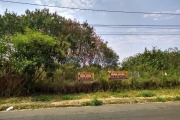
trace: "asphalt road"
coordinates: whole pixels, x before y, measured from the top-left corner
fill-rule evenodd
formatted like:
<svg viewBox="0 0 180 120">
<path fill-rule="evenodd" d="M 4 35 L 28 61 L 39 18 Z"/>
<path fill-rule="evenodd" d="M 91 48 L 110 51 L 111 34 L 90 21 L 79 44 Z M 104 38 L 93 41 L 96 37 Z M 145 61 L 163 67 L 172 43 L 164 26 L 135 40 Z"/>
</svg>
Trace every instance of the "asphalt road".
<svg viewBox="0 0 180 120">
<path fill-rule="evenodd" d="M 157 103 L 137 104 L 128 104 L 110 105 L 106 105 L 94 107 L 87 107 L 67 108 L 56 108 L 46 109 L 32 110 L 12 111 L 4 112 L 0 112 L 0 120 L 180 120 L 180 102 L 171 102 L 167 103 Z"/>
</svg>

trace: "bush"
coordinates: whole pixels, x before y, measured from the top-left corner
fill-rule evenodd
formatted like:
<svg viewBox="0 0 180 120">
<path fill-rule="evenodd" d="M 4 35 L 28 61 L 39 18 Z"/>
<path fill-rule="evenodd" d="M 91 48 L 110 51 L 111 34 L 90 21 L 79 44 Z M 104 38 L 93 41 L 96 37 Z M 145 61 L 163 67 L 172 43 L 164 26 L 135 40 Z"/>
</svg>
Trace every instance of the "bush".
<svg viewBox="0 0 180 120">
<path fill-rule="evenodd" d="M 91 101 L 88 101 L 83 103 L 82 105 L 85 106 L 99 106 L 103 104 L 102 100 L 97 100 L 99 99 L 95 98 Z"/>
<path fill-rule="evenodd" d="M 92 105 L 95 106 L 97 106 L 102 105 L 103 102 L 102 101 L 97 99 L 98 98 L 94 98 L 92 101 Z"/>
<path fill-rule="evenodd" d="M 154 92 L 149 91 L 146 91 L 142 92 L 137 96 L 142 97 L 152 97 L 156 95 L 157 94 L 152 93 Z"/>
</svg>

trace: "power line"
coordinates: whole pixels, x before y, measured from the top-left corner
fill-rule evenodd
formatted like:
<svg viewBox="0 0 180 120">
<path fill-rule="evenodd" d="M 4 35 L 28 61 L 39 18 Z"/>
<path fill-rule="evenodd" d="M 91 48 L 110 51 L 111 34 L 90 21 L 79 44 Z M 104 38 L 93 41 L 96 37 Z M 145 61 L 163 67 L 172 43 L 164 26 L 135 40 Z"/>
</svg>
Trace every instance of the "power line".
<svg viewBox="0 0 180 120">
<path fill-rule="evenodd" d="M 180 29 L 180 25 L 136 25 L 138 24 L 134 25 L 119 25 L 105 24 L 88 24 L 89 26 L 96 27 L 101 27 L 116 28 L 150 28 L 165 29 Z M 73 25 L 74 24 L 69 24 L 69 26 Z M 84 24 L 79 24 L 82 25 Z"/>
<path fill-rule="evenodd" d="M 180 34 L 96 34 L 99 35 L 126 35 L 124 36 L 128 35 L 126 36 L 132 35 L 134 36 L 139 35 L 137 36 L 142 35 L 156 36 L 167 36 L 172 35 L 179 36 Z"/>
<path fill-rule="evenodd" d="M 121 13 L 136 14 L 157 14 L 172 15 L 180 15 L 180 14 L 174 13 L 163 13 L 159 12 L 158 14 L 158 12 L 154 13 L 150 12 L 139 12 L 125 11 L 121 11 L 107 10 L 92 9 L 77 8 L 69 7 L 52 6 L 48 5 L 37 4 L 33 3 L 19 2 L 10 1 L 4 0 L 0 0 L 0 2 L 5 2 L 19 4 L 23 4 L 37 6 L 50 7 L 54 7 L 63 9 L 67 9 L 80 10 L 87 11 L 102 12 L 117 13 Z"/>
<path fill-rule="evenodd" d="M 153 29 L 180 29 L 180 28 L 168 28 L 154 27 L 112 27 L 110 26 L 105 28 L 116 28 L 120 29 L 118 28 L 122 29 L 120 28 L 125 29 L 135 28 L 140 29 L 150 29 L 148 28 Z M 95 27 L 97 26 L 92 26 Z"/>
<path fill-rule="evenodd" d="M 123 28 L 127 29 L 131 28 L 144 29 L 150 29 L 148 28 L 153 29 L 180 29 L 180 27 L 142 27 L 130 26 L 132 27 L 128 26 L 126 27 L 116 26 L 91 26 L 97 28 L 98 27 L 111 28 L 119 28 L 117 29 L 121 28 L 125 29 Z"/>
<path fill-rule="evenodd" d="M 129 29 L 129 28 L 144 29 L 150 29 L 148 28 L 153 29 L 180 29 L 180 25 L 111 25 L 97 24 L 88 24 L 91 26 L 97 28 L 97 27 L 100 28 L 98 27 L 112 28 L 119 28 L 117 29 L 122 28 Z"/>
<path fill-rule="evenodd" d="M 97 34 L 164 34 L 162 35 L 167 34 L 167 35 L 172 34 L 176 34 L 174 35 L 179 34 L 180 34 L 179 32 L 180 32 L 179 28 L 178 30 L 174 31 L 175 30 L 171 31 L 166 30 L 168 31 L 164 30 L 166 31 L 143 31 L 145 30 L 141 31 L 123 31 L 125 32 L 121 31 L 97 31 L 96 35 Z"/>
<path fill-rule="evenodd" d="M 129 31 L 123 32 L 119 32 L 115 31 L 117 32 L 113 31 L 100 31 L 95 34 L 100 35 L 180 35 L 180 32 L 179 34 L 180 29 L 179 31 L 162 31 L 163 32 L 159 31 L 161 32 L 156 31 L 156 32 L 151 31 L 147 32 L 149 31 L 145 32 L 127 32 Z"/>
<path fill-rule="evenodd" d="M 130 27 L 128 26 L 133 26 L 138 27 L 136 26 L 140 27 L 144 27 L 148 26 L 149 28 L 149 26 L 158 27 L 180 27 L 180 25 L 115 25 L 101 24 L 91 24 L 89 25 L 96 26 L 125 26 Z"/>
</svg>

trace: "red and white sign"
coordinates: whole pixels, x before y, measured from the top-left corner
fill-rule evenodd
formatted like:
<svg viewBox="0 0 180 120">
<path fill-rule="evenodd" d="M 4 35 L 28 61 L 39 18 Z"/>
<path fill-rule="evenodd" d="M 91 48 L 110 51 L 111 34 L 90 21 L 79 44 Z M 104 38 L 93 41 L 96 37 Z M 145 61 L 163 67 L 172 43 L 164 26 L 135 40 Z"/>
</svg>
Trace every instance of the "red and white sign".
<svg viewBox="0 0 180 120">
<path fill-rule="evenodd" d="M 86 81 L 90 80 L 90 81 L 94 80 L 94 73 L 86 72 L 81 72 L 79 73 L 78 74 L 78 81 Z"/>
<path fill-rule="evenodd" d="M 113 71 L 109 72 L 109 79 L 113 80 L 114 79 L 128 79 L 127 72 L 128 71 Z"/>
</svg>

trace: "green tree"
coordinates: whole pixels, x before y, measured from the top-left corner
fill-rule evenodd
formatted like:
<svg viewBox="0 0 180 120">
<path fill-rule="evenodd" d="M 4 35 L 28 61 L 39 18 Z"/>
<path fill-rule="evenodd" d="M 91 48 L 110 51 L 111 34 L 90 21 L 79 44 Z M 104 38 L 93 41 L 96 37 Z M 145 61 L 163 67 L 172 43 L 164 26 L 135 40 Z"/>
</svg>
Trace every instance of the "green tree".
<svg viewBox="0 0 180 120">
<path fill-rule="evenodd" d="M 3 72 L 5 68 L 6 58 L 5 58 L 8 51 L 8 46 L 6 42 L 2 39 L 0 41 L 0 73 L 4 73 Z"/>
<path fill-rule="evenodd" d="M 26 29 L 26 30 L 25 34 L 18 33 L 12 37 L 12 42 L 14 50 L 14 51 L 12 54 L 13 58 L 14 56 L 15 64 L 14 62 L 15 68 L 14 72 L 15 71 L 22 75 L 25 79 L 27 84 L 34 82 L 44 71 L 45 73 L 46 71 L 47 75 L 52 76 L 53 71 L 59 66 L 58 61 L 64 57 L 63 52 L 62 52 L 60 47 L 59 46 L 59 42 L 48 35 L 45 35 L 39 32 L 30 30 L 31 29 Z M 41 68 L 41 72 L 37 74 L 36 72 L 40 70 Z"/>
<path fill-rule="evenodd" d="M 0 37 L 5 37 L 7 35 L 13 35 L 17 32 L 23 32 L 23 28 L 21 22 L 21 16 L 20 16 L 13 12 L 11 13 L 10 11 L 9 13 L 7 9 L 4 13 L 4 15 L 0 15 L 0 22 L 1 20 L 0 25 Z"/>
<path fill-rule="evenodd" d="M 11 41 L 10 40 L 10 36 L 5 35 L 5 36 L 0 39 L 0 68 L 1 74 L 11 74 L 12 72 L 12 67 L 13 59 L 12 54 L 11 54 L 13 50 Z"/>
<path fill-rule="evenodd" d="M 116 65 L 118 60 L 118 56 L 117 55 L 111 48 L 107 47 L 107 43 L 104 43 L 102 39 L 97 35 L 96 34 L 94 28 L 90 26 L 86 21 L 82 24 L 75 20 L 67 19 L 63 18 L 65 17 L 60 16 L 55 12 L 56 13 L 51 13 L 48 9 L 44 9 L 40 10 L 39 9 L 35 9 L 34 11 L 27 10 L 26 9 L 25 14 L 19 15 L 13 12 L 12 13 L 7 11 L 7 9 L 4 14 L 5 15 L 0 16 L 0 34 L 1 36 L 8 35 L 13 35 L 17 32 L 24 34 L 26 28 L 29 28 L 33 30 L 39 31 L 50 36 L 59 41 L 59 46 L 66 56 L 67 59 L 70 58 L 82 59 L 83 61 L 88 58 L 87 57 L 88 55 L 91 60 L 89 60 L 89 64 L 101 64 L 110 66 L 112 65 Z M 108 60 L 101 61 L 95 59 L 103 59 L 105 58 Z M 61 63 L 64 63 L 62 59 Z M 111 59 L 111 61 L 109 60 L 107 59 Z"/>
</svg>

